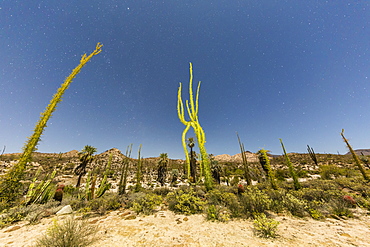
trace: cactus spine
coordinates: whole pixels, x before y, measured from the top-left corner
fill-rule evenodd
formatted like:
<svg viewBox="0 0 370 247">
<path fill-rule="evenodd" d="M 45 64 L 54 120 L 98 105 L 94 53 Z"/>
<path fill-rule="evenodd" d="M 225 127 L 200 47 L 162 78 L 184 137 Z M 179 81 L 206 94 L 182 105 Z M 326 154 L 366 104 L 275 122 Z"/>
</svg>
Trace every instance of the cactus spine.
<svg viewBox="0 0 370 247">
<path fill-rule="evenodd" d="M 193 78 L 192 63 L 190 63 L 189 96 L 189 102 L 187 99 L 185 104 L 190 120 L 188 121 L 185 120 L 185 113 L 184 106 L 181 95 L 182 89 L 182 84 L 180 83 L 178 91 L 178 97 L 177 108 L 178 116 L 181 122 L 186 126 L 182 134 L 182 141 L 184 152 L 186 157 L 187 171 L 188 179 L 190 175 L 190 160 L 186 145 L 186 134 L 191 127 L 192 127 L 196 135 L 201 156 L 201 165 L 204 173 L 205 181 L 205 185 L 208 191 L 213 188 L 213 183 L 211 171 L 209 158 L 205 146 L 206 139 L 205 137 L 205 133 L 201 126 L 199 122 L 198 115 L 198 110 L 199 108 L 198 104 L 200 87 L 201 82 L 198 83 L 196 95 L 195 104 L 194 102 L 192 82 L 193 82 Z"/>
</svg>

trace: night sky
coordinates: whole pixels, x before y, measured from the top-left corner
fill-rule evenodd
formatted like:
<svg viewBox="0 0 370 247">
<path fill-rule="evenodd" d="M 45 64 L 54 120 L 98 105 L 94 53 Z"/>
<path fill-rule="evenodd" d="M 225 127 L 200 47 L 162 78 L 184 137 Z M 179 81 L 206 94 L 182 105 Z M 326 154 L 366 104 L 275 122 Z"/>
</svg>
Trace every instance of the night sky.
<svg viewBox="0 0 370 247">
<path fill-rule="evenodd" d="M 0 3 L 0 148 L 6 145 L 6 153 L 20 152 L 24 144 L 52 96 L 79 61 L 83 53 L 92 53 L 98 41 L 103 44 L 103 51 L 89 62 L 75 78 L 49 122 L 38 148 L 39 152 L 66 152 L 74 149 L 80 150 L 86 145 L 93 145 L 100 153 L 114 147 L 124 152 L 129 144 L 133 143 L 133 158 L 141 143 L 143 157 L 155 157 L 167 152 L 170 158 L 184 158 L 180 135 L 185 127 L 178 119 L 176 107 L 179 82 L 183 83 L 183 99 L 188 99 L 189 62 L 193 62 L 194 90 L 198 81 L 202 81 L 199 102 L 199 120 L 206 134 L 206 147 L 208 152 L 216 155 L 240 153 L 236 135 L 237 130 L 246 150 L 254 152 L 264 148 L 275 154 L 282 154 L 279 138 L 283 139 L 287 152 L 306 152 L 307 143 L 318 153 L 346 153 L 347 149 L 339 134 L 343 128 L 354 149 L 370 148 L 370 1 L 314 1 L 252 0 L 234 1 L 180 0 L 158 1 L 141 0 L 123 1 L 68 0 L 28 1 L 5 0 Z M 190 132 L 188 137 L 195 136 Z"/>
</svg>

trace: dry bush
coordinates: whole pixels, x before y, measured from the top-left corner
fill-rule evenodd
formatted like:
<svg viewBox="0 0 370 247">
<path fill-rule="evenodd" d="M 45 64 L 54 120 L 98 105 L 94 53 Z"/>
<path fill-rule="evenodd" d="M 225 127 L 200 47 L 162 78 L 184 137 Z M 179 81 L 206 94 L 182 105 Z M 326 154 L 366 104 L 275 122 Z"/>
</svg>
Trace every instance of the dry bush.
<svg viewBox="0 0 370 247">
<path fill-rule="evenodd" d="M 83 247 L 88 246 L 98 240 L 96 234 L 99 230 L 97 226 L 90 224 L 86 221 L 81 220 L 77 220 L 73 217 L 69 217 L 63 221 L 59 223 L 55 220 L 54 223 L 41 238 L 37 240 L 36 247 Z"/>
</svg>

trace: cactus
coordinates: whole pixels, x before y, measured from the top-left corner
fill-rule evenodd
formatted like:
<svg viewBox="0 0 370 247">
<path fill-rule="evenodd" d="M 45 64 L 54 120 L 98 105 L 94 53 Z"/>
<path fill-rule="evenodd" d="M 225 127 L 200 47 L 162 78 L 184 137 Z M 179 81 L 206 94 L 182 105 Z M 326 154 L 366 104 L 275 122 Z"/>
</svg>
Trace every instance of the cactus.
<svg viewBox="0 0 370 247">
<path fill-rule="evenodd" d="M 87 200 L 91 200 L 92 198 L 91 188 L 90 183 L 91 183 L 92 171 L 88 172 L 88 173 L 85 186 L 85 199 Z"/>
<path fill-rule="evenodd" d="M 282 147 L 286 161 L 289 171 L 290 174 L 293 179 L 294 185 L 295 190 L 297 190 L 301 189 L 301 184 L 299 183 L 298 178 L 296 174 L 293 166 L 286 152 L 282 139 L 279 139 L 282 146 Z"/>
<path fill-rule="evenodd" d="M 49 176 L 45 176 L 43 180 L 39 183 L 37 187 L 35 189 L 35 182 L 39 174 L 39 170 L 37 173 L 29 187 L 29 191 L 27 193 L 25 201 L 25 204 L 28 205 L 35 203 L 45 203 L 53 196 L 52 193 L 53 189 L 51 185 L 51 183 L 54 178 L 56 174 L 56 170 L 54 170 L 51 175 L 49 178 Z"/>
<path fill-rule="evenodd" d="M 41 116 L 35 127 L 34 131 L 31 137 L 29 137 L 23 149 L 23 152 L 17 164 L 10 168 L 5 174 L 0 177 L 0 201 L 14 201 L 18 196 L 22 185 L 20 181 L 24 178 L 24 172 L 26 168 L 27 163 L 31 160 L 31 156 L 33 152 L 37 150 L 37 146 L 48 121 L 52 115 L 56 108 L 59 102 L 61 102 L 63 95 L 68 88 L 72 81 L 75 77 L 92 57 L 100 53 L 102 45 L 99 43 L 97 43 L 96 48 L 88 57 L 85 53 L 81 58 L 80 63 L 65 80 L 61 85 L 57 92 L 53 97 L 43 113 L 41 113 Z"/>
<path fill-rule="evenodd" d="M 244 178 L 245 178 L 248 185 L 250 185 L 252 184 L 250 174 L 249 168 L 247 162 L 246 154 L 245 153 L 244 145 L 245 144 L 241 143 L 238 133 L 236 133 L 237 135 L 238 140 L 241 152 L 243 164 L 244 170 Z"/>
<path fill-rule="evenodd" d="M 362 174 L 364 179 L 368 181 L 369 181 L 369 179 L 368 175 L 367 175 L 365 170 L 361 163 L 360 159 L 358 157 L 352 147 L 349 143 L 347 139 L 345 138 L 344 133 L 344 129 L 342 129 L 341 135 L 343 139 L 350 151 L 353 157 L 358 168 Z"/>
<path fill-rule="evenodd" d="M 178 116 L 181 122 L 186 126 L 182 134 L 182 143 L 186 158 L 187 170 L 188 179 L 190 175 L 190 160 L 186 145 L 186 135 L 191 126 L 192 127 L 196 135 L 201 156 L 201 164 L 205 179 L 205 185 L 207 190 L 211 190 L 213 187 L 213 183 L 211 171 L 210 167 L 210 163 L 207 152 L 205 146 L 206 139 L 205 137 L 205 133 L 201 126 L 199 122 L 198 115 L 198 103 L 200 86 L 201 82 L 198 83 L 195 102 L 194 104 L 193 90 L 192 86 L 193 78 L 192 63 L 190 63 L 189 97 L 189 101 L 186 99 L 186 107 L 190 120 L 188 121 L 185 120 L 185 113 L 184 106 L 181 95 L 182 89 L 182 85 L 181 82 L 178 91 L 178 99 L 177 106 Z"/>
<path fill-rule="evenodd" d="M 100 183 L 98 190 L 96 192 L 96 198 L 98 198 L 102 196 L 106 191 L 110 189 L 111 185 L 107 180 L 108 176 L 108 175 L 110 172 L 111 165 L 113 154 L 114 153 L 111 153 L 109 158 L 107 167 L 104 173 L 102 181 Z"/>
<path fill-rule="evenodd" d="M 318 165 L 318 161 L 315 153 L 313 149 L 313 148 L 308 145 L 307 144 L 307 149 L 309 154 L 311 158 L 315 164 L 317 167 Z"/>
<path fill-rule="evenodd" d="M 136 175 L 136 179 L 135 192 L 137 192 L 141 190 L 142 171 L 142 162 L 141 151 L 142 145 L 140 144 L 138 152 L 138 159 Z"/>
<path fill-rule="evenodd" d="M 260 163 L 263 169 L 266 173 L 266 175 L 268 178 L 270 182 L 273 189 L 276 190 L 278 189 L 278 185 L 277 187 L 275 176 L 270 164 L 270 160 L 267 154 L 268 151 L 263 149 L 262 149 L 258 151 L 258 155 Z"/>
<path fill-rule="evenodd" d="M 127 148 L 125 158 L 122 160 L 121 173 L 119 184 L 119 195 L 121 195 L 125 194 L 126 187 L 127 181 L 128 170 L 129 170 L 130 159 L 132 148 L 132 144 L 130 144 Z"/>
</svg>

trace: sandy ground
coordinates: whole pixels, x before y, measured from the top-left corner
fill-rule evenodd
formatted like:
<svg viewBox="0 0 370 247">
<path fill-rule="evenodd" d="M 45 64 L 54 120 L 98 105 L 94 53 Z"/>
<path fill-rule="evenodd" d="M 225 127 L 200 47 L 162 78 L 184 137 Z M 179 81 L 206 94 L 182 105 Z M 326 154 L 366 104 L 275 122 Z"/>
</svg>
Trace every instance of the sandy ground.
<svg viewBox="0 0 370 247">
<path fill-rule="evenodd" d="M 179 246 L 276 246 L 286 247 L 291 246 L 349 246 L 370 247 L 370 217 L 363 212 L 359 212 L 356 218 L 343 220 L 327 219 L 320 221 L 284 216 L 275 216 L 280 223 L 278 230 L 278 237 L 274 239 L 265 239 L 255 236 L 252 220 L 234 220 L 227 223 L 213 222 L 206 221 L 203 215 L 193 215 L 189 216 L 177 215 L 170 211 L 161 211 L 149 216 L 142 216 L 126 220 L 128 211 L 114 211 L 104 216 L 87 219 L 89 223 L 98 225 L 100 229 L 97 234 L 101 238 L 92 246 L 108 246 L 112 247 L 125 246 L 158 246 L 162 247 Z M 41 236 L 53 222 L 53 218 L 43 218 L 40 224 L 30 225 L 25 222 L 20 222 L 0 230 L 0 246 L 32 246 L 37 238 Z M 71 216 L 54 216 L 59 220 Z"/>
</svg>

